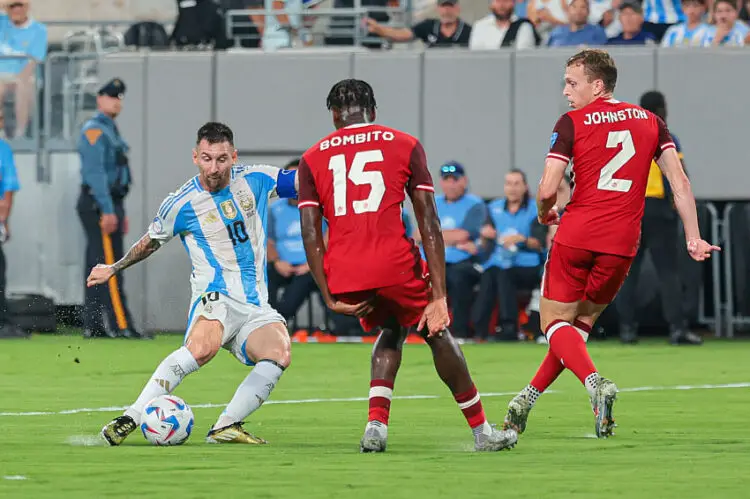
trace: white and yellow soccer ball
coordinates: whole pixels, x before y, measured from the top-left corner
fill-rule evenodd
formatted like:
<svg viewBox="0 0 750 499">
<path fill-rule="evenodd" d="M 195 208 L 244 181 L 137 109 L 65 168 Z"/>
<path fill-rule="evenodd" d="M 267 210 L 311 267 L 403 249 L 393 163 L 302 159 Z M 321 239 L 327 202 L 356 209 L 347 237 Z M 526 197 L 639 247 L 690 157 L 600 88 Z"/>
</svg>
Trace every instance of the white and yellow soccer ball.
<svg viewBox="0 0 750 499">
<path fill-rule="evenodd" d="M 194 418 L 192 410 L 183 399 L 173 395 L 163 395 L 155 398 L 146 405 L 141 416 L 141 429 L 144 436 L 151 444 L 159 446 L 180 445 L 189 439 L 194 423 Z"/>
</svg>

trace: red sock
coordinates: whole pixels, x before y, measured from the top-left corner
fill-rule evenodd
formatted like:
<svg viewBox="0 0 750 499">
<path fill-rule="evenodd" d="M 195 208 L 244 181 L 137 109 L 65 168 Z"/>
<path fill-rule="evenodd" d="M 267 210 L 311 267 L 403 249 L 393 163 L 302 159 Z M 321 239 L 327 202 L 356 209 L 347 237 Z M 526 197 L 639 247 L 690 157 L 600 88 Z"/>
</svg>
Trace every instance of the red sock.
<svg viewBox="0 0 750 499">
<path fill-rule="evenodd" d="M 369 411 L 368 422 L 374 421 L 378 421 L 388 426 L 390 408 L 394 382 L 381 379 L 376 379 L 371 381 L 369 395 Z"/>
<path fill-rule="evenodd" d="M 586 344 L 584 340 L 576 329 L 568 323 L 563 321 L 554 321 L 547 329 L 546 334 L 552 353 L 563 363 L 565 367 L 572 371 L 584 385 L 587 377 L 591 374 L 597 372 L 593 362 L 587 351 Z"/>
<path fill-rule="evenodd" d="M 487 420 L 483 408 L 481 400 L 476 388 L 473 384 L 471 389 L 463 393 L 454 394 L 454 397 L 466 419 L 470 427 L 474 429 L 483 425 Z"/>
<path fill-rule="evenodd" d="M 563 371 L 565 367 L 550 349 L 547 353 L 533 379 L 531 380 L 530 385 L 537 389 L 542 394 L 557 378 Z"/>
</svg>

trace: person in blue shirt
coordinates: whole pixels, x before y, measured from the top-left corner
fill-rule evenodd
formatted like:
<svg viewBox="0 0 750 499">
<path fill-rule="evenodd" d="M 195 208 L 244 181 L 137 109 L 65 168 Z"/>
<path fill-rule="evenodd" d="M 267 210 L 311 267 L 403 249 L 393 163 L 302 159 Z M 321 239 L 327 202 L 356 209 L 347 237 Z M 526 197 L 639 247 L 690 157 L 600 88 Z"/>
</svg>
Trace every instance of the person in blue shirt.
<svg viewBox="0 0 750 499">
<path fill-rule="evenodd" d="M 622 26 L 622 33 L 615 37 L 609 39 L 607 45 L 652 45 L 656 44 L 656 37 L 651 33 L 642 30 L 644 22 L 643 11 L 640 4 L 630 1 L 621 4 L 619 8 L 619 19 Z"/>
<path fill-rule="evenodd" d="M 5 290 L 6 286 L 6 263 L 3 246 L 10 239 L 9 218 L 13 202 L 14 194 L 20 188 L 11 147 L 5 140 L 0 139 L 0 338 L 7 337 L 22 337 L 27 336 L 26 332 L 9 322 Z M 0 115 L 0 126 L 4 125 L 2 115 Z"/>
<path fill-rule="evenodd" d="M 569 24 L 557 27 L 550 33 L 550 37 L 548 41 L 548 46 L 552 47 L 577 46 L 585 45 L 590 46 L 606 45 L 607 41 L 607 37 L 604 30 L 601 26 L 589 24 L 588 19 L 590 10 L 588 0 L 574 0 L 569 4 L 568 11 Z"/>
<path fill-rule="evenodd" d="M 15 89 L 15 130 L 12 136 L 17 137 L 25 135 L 30 115 L 36 96 L 36 84 L 37 66 L 45 59 L 47 52 L 47 29 L 45 25 L 35 21 L 29 17 L 29 0 L 11 0 L 5 4 L 7 11 L 7 15 L 0 15 L 0 55 L 7 56 L 19 56 L 0 59 L 0 103 L 2 103 L 6 90 L 10 88 Z"/>
<path fill-rule="evenodd" d="M 435 197 L 438 215 L 440 219 L 445 247 L 447 291 L 453 315 L 452 332 L 455 337 L 467 337 L 469 333 L 470 311 L 474 293 L 473 289 L 479 279 L 479 273 L 475 266 L 475 257 L 477 248 L 474 242 L 477 238 L 487 215 L 486 206 L 482 198 L 467 192 L 468 182 L 464 166 L 457 162 L 449 162 L 440 167 L 440 186 L 444 194 Z"/>
<path fill-rule="evenodd" d="M 537 218 L 536 205 L 531 201 L 525 173 L 518 169 L 513 169 L 505 175 L 504 191 L 505 197 L 491 202 L 488 207 L 489 211 L 487 222 L 481 229 L 482 244 L 491 247 L 489 258 L 483 264 L 484 270 L 480 282 L 480 289 L 472 311 L 478 339 L 487 338 L 490 320 L 496 301 L 499 306 L 499 325 L 502 331 L 492 338 L 496 340 L 517 341 L 519 332 L 518 317 L 518 292 L 522 290 L 530 291 L 538 287 L 540 281 L 541 255 L 542 243 L 531 235 L 532 225 Z"/>
<path fill-rule="evenodd" d="M 106 83 L 98 90 L 96 115 L 83 125 L 77 146 L 81 162 L 81 192 L 77 205 L 77 210 L 86 235 L 87 245 L 85 260 L 86 274 L 99 263 L 110 265 L 121 258 L 124 253 L 123 235 L 128 232 L 128 220 L 125 214 L 124 203 L 131 181 L 127 155 L 129 147 L 118 131 L 115 121 L 121 110 L 126 86 L 120 78 L 114 78 Z M 121 276 L 114 276 L 113 281 L 114 285 L 86 288 L 84 306 L 84 337 L 122 337 L 138 338 L 143 337 L 135 328 L 128 308 Z"/>
</svg>

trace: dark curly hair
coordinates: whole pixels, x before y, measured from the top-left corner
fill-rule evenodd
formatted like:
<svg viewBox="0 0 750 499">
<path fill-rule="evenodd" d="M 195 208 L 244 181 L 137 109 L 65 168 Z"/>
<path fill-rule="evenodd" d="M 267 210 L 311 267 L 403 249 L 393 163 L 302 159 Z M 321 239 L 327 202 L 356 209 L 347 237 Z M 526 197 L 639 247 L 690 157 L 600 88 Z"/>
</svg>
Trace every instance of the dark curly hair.
<svg viewBox="0 0 750 499">
<path fill-rule="evenodd" d="M 372 112 L 377 107 L 373 89 L 368 83 L 362 80 L 352 79 L 345 79 L 335 84 L 329 92 L 326 103 L 329 110 L 335 109 L 339 111 L 344 111 L 348 109 L 360 108 L 364 112 Z"/>
</svg>

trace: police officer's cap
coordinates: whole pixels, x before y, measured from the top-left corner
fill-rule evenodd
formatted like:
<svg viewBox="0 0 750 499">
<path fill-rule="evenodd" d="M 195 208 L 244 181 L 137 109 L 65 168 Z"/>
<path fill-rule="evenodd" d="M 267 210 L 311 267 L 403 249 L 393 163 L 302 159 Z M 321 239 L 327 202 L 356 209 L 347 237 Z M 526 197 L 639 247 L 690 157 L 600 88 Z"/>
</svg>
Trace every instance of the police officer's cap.
<svg viewBox="0 0 750 499">
<path fill-rule="evenodd" d="M 105 95 L 110 97 L 121 98 L 123 97 L 125 93 L 126 87 L 124 83 L 121 79 L 117 78 L 113 78 L 104 84 L 98 91 L 98 95 Z"/>
</svg>

